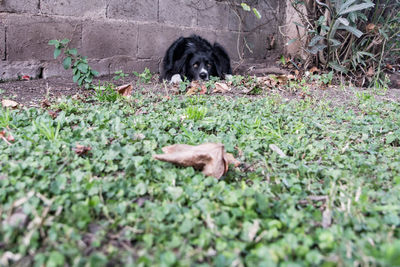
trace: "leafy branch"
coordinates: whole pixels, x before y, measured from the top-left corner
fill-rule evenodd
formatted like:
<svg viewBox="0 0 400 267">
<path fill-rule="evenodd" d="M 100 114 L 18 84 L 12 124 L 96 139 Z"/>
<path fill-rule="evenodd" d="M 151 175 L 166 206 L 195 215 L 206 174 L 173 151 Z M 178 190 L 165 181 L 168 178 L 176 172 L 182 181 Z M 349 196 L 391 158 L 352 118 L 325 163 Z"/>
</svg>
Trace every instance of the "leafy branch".
<svg viewBox="0 0 400 267">
<path fill-rule="evenodd" d="M 86 89 L 93 88 L 92 82 L 94 77 L 98 75 L 99 73 L 91 68 L 87 61 L 87 57 L 78 54 L 77 49 L 73 48 L 69 48 L 70 39 L 64 39 L 62 40 L 50 40 L 48 44 L 55 47 L 54 54 L 54 59 L 57 59 L 61 55 L 62 51 L 64 55 L 63 64 L 64 69 L 68 69 L 71 68 L 73 72 L 73 81 L 80 86 L 84 86 Z"/>
</svg>

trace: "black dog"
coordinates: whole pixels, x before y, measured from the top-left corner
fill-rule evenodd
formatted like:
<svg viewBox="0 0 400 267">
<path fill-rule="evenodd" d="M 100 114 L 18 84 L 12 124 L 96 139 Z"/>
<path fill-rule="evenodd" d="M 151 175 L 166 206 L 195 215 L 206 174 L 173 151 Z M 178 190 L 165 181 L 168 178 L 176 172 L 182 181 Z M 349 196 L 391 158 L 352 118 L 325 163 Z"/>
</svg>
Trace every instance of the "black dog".
<svg viewBox="0 0 400 267">
<path fill-rule="evenodd" d="M 167 50 L 163 61 L 163 69 L 160 78 L 160 80 L 166 79 L 174 83 L 182 81 L 186 77 L 189 81 L 196 80 L 207 80 L 212 76 L 218 77 L 222 79 L 228 79 L 231 77 L 232 71 L 228 54 L 220 44 L 216 43 L 212 46 L 208 41 L 196 35 L 193 35 L 189 37 L 181 37 L 174 42 Z"/>
</svg>

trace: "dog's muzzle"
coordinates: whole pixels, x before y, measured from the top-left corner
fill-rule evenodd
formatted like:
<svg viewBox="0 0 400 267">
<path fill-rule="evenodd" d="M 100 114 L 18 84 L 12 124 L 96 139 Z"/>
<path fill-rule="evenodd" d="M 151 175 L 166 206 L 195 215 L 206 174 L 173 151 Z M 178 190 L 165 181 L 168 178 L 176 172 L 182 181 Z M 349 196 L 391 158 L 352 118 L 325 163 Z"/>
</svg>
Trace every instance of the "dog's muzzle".
<svg viewBox="0 0 400 267">
<path fill-rule="evenodd" d="M 203 80 L 208 80 L 208 71 L 204 69 L 202 69 L 199 74 L 199 78 Z"/>
</svg>

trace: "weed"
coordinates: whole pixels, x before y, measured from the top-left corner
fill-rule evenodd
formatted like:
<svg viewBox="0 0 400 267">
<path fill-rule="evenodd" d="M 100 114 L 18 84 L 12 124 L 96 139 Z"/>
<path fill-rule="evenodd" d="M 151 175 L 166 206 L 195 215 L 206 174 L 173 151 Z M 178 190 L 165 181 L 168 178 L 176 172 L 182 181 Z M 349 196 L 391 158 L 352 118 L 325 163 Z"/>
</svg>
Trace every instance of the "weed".
<svg viewBox="0 0 400 267">
<path fill-rule="evenodd" d="M 185 93 L 189 87 L 191 83 L 185 76 L 183 81 L 179 83 L 179 92 L 181 93 Z"/>
<path fill-rule="evenodd" d="M 135 71 L 132 73 L 139 78 L 139 82 L 147 84 L 148 83 L 150 83 L 153 76 L 149 69 L 147 68 L 146 67 L 142 73 L 139 73 Z"/>
<path fill-rule="evenodd" d="M 37 122 L 38 121 L 33 121 L 33 126 L 38 130 L 41 135 L 45 137 L 50 141 L 57 141 L 59 137 L 59 133 L 61 124 L 60 121 L 57 121 L 57 125 L 58 126 L 54 127 L 52 122 L 46 123 L 45 123 L 41 121 Z"/>
<path fill-rule="evenodd" d="M 186 109 L 185 116 L 186 118 L 192 120 L 197 121 L 203 119 L 206 115 L 208 110 L 206 107 L 190 106 Z"/>
<path fill-rule="evenodd" d="M 114 75 L 113 79 L 117 81 L 117 80 L 124 79 L 124 78 L 129 76 L 129 74 L 126 74 L 121 70 L 117 71 L 114 73 Z"/>
<path fill-rule="evenodd" d="M 60 41 L 58 40 L 50 40 L 48 44 L 55 46 L 54 55 L 54 59 L 58 58 L 62 52 L 64 52 L 63 67 L 67 69 L 71 68 L 73 73 L 73 81 L 79 85 L 79 86 L 83 86 L 87 89 L 92 88 L 93 78 L 98 75 L 98 72 L 92 69 L 89 65 L 86 57 L 82 56 L 78 54 L 77 49 L 73 48 L 71 50 L 68 46 L 70 39 L 64 39 Z"/>
<path fill-rule="evenodd" d="M 287 265 L 312 266 L 330 266 L 340 264 L 344 266 L 399 266 L 400 241 L 400 195 L 399 138 L 400 104 L 388 101 L 379 102 L 367 94 L 358 96 L 367 102 L 356 102 L 329 109 L 318 101 L 284 101 L 278 98 L 229 98 L 222 96 L 171 97 L 168 101 L 146 97 L 135 91 L 133 102 L 101 103 L 96 104 L 65 99 L 56 105 L 63 110 L 55 120 L 40 109 L 28 108 L 10 112 L 15 140 L 11 145 L 0 141 L 0 166 L 1 254 L 8 251 L 15 256 L 2 258 L 2 265 L 20 266 L 27 258 L 31 266 L 62 266 L 74 263 L 79 266 L 118 266 L 131 263 L 146 266 L 188 266 L 201 264 L 215 266 L 282 266 Z M 223 142 L 226 151 L 241 159 L 242 166 L 230 168 L 226 176 L 218 180 L 204 175 L 193 168 L 185 168 L 154 160 L 152 156 L 162 152 L 162 147 L 179 143 L 198 145 L 207 142 Z M 90 153 L 84 155 L 77 152 L 80 147 L 90 148 Z M 17 223 L 21 217 L 27 225 Z M 193 117 L 183 120 L 182 115 Z"/>
<path fill-rule="evenodd" d="M 10 128 L 12 126 L 11 121 L 12 119 L 10 115 L 10 110 L 8 109 L 0 108 L 0 129 L 3 128 Z"/>
<path fill-rule="evenodd" d="M 103 85 L 99 84 L 95 89 L 95 96 L 99 102 L 113 102 L 118 101 L 116 100 L 120 98 L 120 96 L 116 90 L 115 89 L 115 85 L 112 83 L 110 83 L 108 82 Z"/>
<path fill-rule="evenodd" d="M 237 75 L 233 75 L 231 81 L 233 86 L 237 86 L 242 85 L 243 82 L 245 78 L 243 77 L 245 76 Z"/>
<path fill-rule="evenodd" d="M 337 1 L 333 0 L 321 1 L 306 1 L 290 0 L 292 5 L 299 15 L 303 25 L 297 24 L 307 30 L 305 36 L 301 36 L 301 40 L 305 42 L 303 49 L 309 53 L 306 66 L 310 63 L 324 70 L 330 69 L 352 80 L 357 86 L 376 85 L 385 86 L 385 82 L 383 69 L 385 64 L 385 60 L 395 62 L 399 57 L 397 37 L 398 33 L 400 13 L 397 8 L 391 8 L 397 4 L 392 1 L 379 1 L 359 0 Z M 323 82 L 327 84 L 331 80 L 328 76 Z"/>
<path fill-rule="evenodd" d="M 357 99 L 361 102 L 365 102 L 371 100 L 375 99 L 373 98 L 375 97 L 371 94 L 367 92 L 356 92 L 356 94 L 355 94 Z"/>
</svg>

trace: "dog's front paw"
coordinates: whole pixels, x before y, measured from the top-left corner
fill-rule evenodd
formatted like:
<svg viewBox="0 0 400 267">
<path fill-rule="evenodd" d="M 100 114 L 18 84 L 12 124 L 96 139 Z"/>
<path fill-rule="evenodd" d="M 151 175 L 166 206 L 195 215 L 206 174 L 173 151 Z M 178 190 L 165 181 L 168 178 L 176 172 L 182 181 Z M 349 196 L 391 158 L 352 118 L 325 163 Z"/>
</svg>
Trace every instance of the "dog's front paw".
<svg viewBox="0 0 400 267">
<path fill-rule="evenodd" d="M 177 84 L 181 82 L 182 82 L 182 80 L 180 74 L 176 74 L 172 76 L 170 82 L 172 84 Z"/>
<path fill-rule="evenodd" d="M 231 74 L 225 74 L 224 78 L 225 78 L 226 81 L 231 81 L 233 77 Z"/>
</svg>

